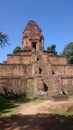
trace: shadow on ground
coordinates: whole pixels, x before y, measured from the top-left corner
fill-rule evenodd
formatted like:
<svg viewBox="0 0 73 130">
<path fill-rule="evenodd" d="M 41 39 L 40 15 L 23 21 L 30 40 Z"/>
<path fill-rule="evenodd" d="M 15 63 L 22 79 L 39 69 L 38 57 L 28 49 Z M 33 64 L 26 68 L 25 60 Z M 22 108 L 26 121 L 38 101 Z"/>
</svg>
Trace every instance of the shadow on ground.
<svg viewBox="0 0 73 130">
<path fill-rule="evenodd" d="M 0 130 L 73 130 L 73 116 L 69 116 L 69 117 L 62 116 L 50 114 L 37 114 L 35 115 L 29 115 L 31 116 L 25 115 L 17 115 L 13 116 L 10 118 L 0 118 Z"/>
<path fill-rule="evenodd" d="M 5 114 L 3 113 L 11 112 L 11 109 L 16 108 L 18 105 L 19 107 L 19 104 L 23 103 L 27 103 L 31 101 L 31 99 L 27 97 L 25 98 L 26 97 L 22 98 L 11 98 L 1 97 L 0 95 L 0 115 Z"/>
</svg>

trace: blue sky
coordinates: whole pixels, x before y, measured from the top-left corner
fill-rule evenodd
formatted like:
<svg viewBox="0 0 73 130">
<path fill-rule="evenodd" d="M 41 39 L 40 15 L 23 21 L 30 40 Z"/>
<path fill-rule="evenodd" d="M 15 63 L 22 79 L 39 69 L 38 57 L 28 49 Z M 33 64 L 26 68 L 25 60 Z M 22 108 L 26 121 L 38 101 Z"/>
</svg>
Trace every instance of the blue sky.
<svg viewBox="0 0 73 130">
<path fill-rule="evenodd" d="M 45 42 L 45 48 L 46 48 L 52 44 L 56 44 L 57 48 L 56 48 L 59 53 L 62 52 L 63 49 L 66 44 L 72 41 L 73 41 L 73 0 L 0 0 L 0 31 L 4 32 L 4 33 L 8 34 L 9 38 L 9 43 L 10 41 L 11 45 L 7 46 L 2 49 L 1 47 L 0 50 L 0 62 L 7 59 L 7 54 L 8 54 L 12 53 L 13 49 L 18 45 L 21 46 L 21 43 L 22 33 L 26 24 L 27 24 L 28 20 L 32 19 L 32 20 L 36 21 L 41 28 L 45 39 L 44 44 Z"/>
</svg>

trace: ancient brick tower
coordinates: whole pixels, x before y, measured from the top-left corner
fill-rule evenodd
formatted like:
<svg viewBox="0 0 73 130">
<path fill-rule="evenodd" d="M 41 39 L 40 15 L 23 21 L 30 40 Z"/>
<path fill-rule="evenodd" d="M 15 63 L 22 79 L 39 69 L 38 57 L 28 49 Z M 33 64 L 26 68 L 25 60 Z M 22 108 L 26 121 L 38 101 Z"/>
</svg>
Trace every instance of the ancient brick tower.
<svg viewBox="0 0 73 130">
<path fill-rule="evenodd" d="M 40 28 L 39 27 L 34 21 L 30 20 L 27 25 L 23 33 L 22 42 L 22 49 L 24 49 L 28 48 L 32 50 L 32 51 L 37 50 L 35 51 L 40 51 L 44 49 L 44 39 Z"/>
<path fill-rule="evenodd" d="M 22 49 L 18 51 L 14 54 L 8 54 L 7 57 L 7 62 L 3 63 L 0 64 L 0 93 L 15 94 L 19 93 L 20 94 L 32 95 L 37 97 L 41 96 L 42 97 L 50 97 L 59 94 L 61 91 L 62 89 L 65 93 L 69 94 L 73 93 L 73 65 L 70 65 L 66 63 L 66 58 L 58 55 L 56 55 L 52 52 L 49 52 L 44 49 L 44 38 L 42 34 L 42 32 L 39 26 L 32 20 L 30 20 L 26 26 L 23 33 L 22 40 Z"/>
</svg>

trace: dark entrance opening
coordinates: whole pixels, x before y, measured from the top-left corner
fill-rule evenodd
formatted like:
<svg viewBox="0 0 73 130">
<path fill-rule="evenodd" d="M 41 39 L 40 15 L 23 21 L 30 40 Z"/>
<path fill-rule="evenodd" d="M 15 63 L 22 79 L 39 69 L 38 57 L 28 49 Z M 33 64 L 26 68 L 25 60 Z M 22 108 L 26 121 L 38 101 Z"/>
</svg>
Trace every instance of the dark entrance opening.
<svg viewBox="0 0 73 130">
<path fill-rule="evenodd" d="M 39 57 L 37 57 L 37 61 L 39 61 Z"/>
<path fill-rule="evenodd" d="M 44 82 L 44 91 L 47 92 L 48 91 L 48 87 Z"/>
<path fill-rule="evenodd" d="M 42 72 L 42 70 L 39 66 L 39 74 L 43 73 Z"/>
<path fill-rule="evenodd" d="M 36 50 L 36 42 L 32 42 L 32 48 Z"/>
<path fill-rule="evenodd" d="M 52 72 L 53 76 L 55 73 L 53 69 Z"/>
</svg>

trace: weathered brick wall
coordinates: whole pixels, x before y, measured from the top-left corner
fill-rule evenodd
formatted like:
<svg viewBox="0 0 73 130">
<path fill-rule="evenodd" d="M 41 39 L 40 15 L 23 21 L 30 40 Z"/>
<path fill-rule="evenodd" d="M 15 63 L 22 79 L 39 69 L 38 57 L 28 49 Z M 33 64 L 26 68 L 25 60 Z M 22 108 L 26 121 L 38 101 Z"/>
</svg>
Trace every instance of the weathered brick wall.
<svg viewBox="0 0 73 130">
<path fill-rule="evenodd" d="M 16 93 L 25 93 L 28 95 L 33 95 L 37 96 L 45 94 L 47 94 L 48 97 L 51 96 L 58 94 L 62 87 L 67 92 L 73 92 L 73 65 L 67 65 L 67 63 L 66 58 L 61 56 L 57 56 L 51 51 L 45 51 L 44 48 L 44 38 L 42 34 L 41 30 L 37 24 L 34 21 L 30 20 L 27 25 L 23 33 L 22 42 L 22 49 L 20 50 L 14 54 L 8 54 L 7 57 L 7 62 L 4 62 L 4 64 L 0 64 L 0 92 L 5 93 L 5 91 Z"/>
<path fill-rule="evenodd" d="M 40 63 L 40 61 L 43 65 L 43 63 L 47 63 L 47 53 L 43 53 L 41 50 L 40 52 L 32 53 L 31 58 L 31 63 L 35 63 L 36 62 Z M 38 61 L 38 59 L 39 59 L 39 60 Z"/>
<path fill-rule="evenodd" d="M 31 63 L 39 62 L 37 63 L 41 62 L 39 61 L 44 62 L 42 60 L 44 59 L 42 57 L 43 53 L 42 52 L 38 53 L 40 52 L 33 52 L 31 56 Z"/>
<path fill-rule="evenodd" d="M 54 74 L 59 75 L 73 75 L 73 65 L 53 65 L 52 68 L 53 71 L 54 69 Z"/>
<path fill-rule="evenodd" d="M 26 91 L 27 95 L 29 95 L 33 96 L 34 94 L 34 79 L 32 78 L 28 78 L 27 80 L 27 84 L 26 89 L 27 87 Z"/>
<path fill-rule="evenodd" d="M 66 94 L 73 94 L 73 76 L 62 76 L 61 79 L 62 87 Z"/>
<path fill-rule="evenodd" d="M 15 53 L 17 55 L 31 55 L 31 51 L 29 50 L 20 50 Z M 8 56 L 11 55 L 10 53 Z"/>
<path fill-rule="evenodd" d="M 37 62 L 37 54 L 35 53 L 33 53 L 31 57 L 31 63 L 33 63 Z"/>
<path fill-rule="evenodd" d="M 51 74 L 51 64 L 44 63 L 46 64 L 38 63 L 34 63 L 32 66 L 32 71 L 33 75 L 44 75 L 42 76 L 49 74 Z M 40 70 L 41 68 L 41 74 L 40 72 L 39 68 Z"/>
<path fill-rule="evenodd" d="M 32 67 L 33 71 L 32 69 L 33 75 L 38 75 L 39 73 L 39 65 L 40 64 L 34 63 Z"/>
<path fill-rule="evenodd" d="M 22 40 L 22 47 L 23 49 L 28 46 L 29 47 L 31 47 L 31 42 L 28 37 L 24 38 Z"/>
<path fill-rule="evenodd" d="M 40 76 L 35 76 L 34 79 L 35 82 L 34 87 L 34 95 L 38 97 L 42 97 L 40 98 L 47 97 L 45 98 L 49 97 L 59 94 L 61 90 L 61 86 L 60 81 L 58 77 L 53 77 L 52 75 L 48 76 L 43 75 L 45 76 L 38 75 Z M 45 87 L 46 85 L 46 89 Z"/>
<path fill-rule="evenodd" d="M 28 65 L 27 68 L 27 76 L 30 77 L 31 77 L 33 72 L 32 71 L 32 65 Z"/>
<path fill-rule="evenodd" d="M 51 56 L 51 58 L 48 54 L 48 62 L 51 62 L 51 64 L 58 64 L 56 65 L 60 64 L 64 64 L 62 65 L 67 64 L 66 58 L 65 57 L 57 56 Z"/>
<path fill-rule="evenodd" d="M 22 65 L 18 64 L 17 65 L 13 64 L 0 64 L 0 76 L 13 76 L 11 75 L 16 76 L 22 76 L 20 75 L 26 76 L 27 74 L 27 66 L 26 65 Z"/>
<path fill-rule="evenodd" d="M 60 85 L 62 90 L 68 95 L 73 94 L 73 76 L 67 76 L 63 75 L 65 76 L 57 76 L 57 79 L 58 77 L 60 81 L 59 84 Z"/>
<path fill-rule="evenodd" d="M 7 63 L 10 64 L 19 64 L 21 60 L 21 56 L 19 55 L 8 55 L 7 59 Z"/>
<path fill-rule="evenodd" d="M 8 77 L 4 76 L 6 77 L 0 77 L 0 93 L 6 94 L 10 93 L 11 94 L 25 94 L 26 92 L 26 90 L 27 80 L 22 77 L 18 77 L 14 76 L 16 77 L 10 76 L 12 77 Z"/>
<path fill-rule="evenodd" d="M 44 98 L 44 96 L 49 97 L 61 94 L 61 90 L 63 90 L 67 95 L 72 94 L 73 94 L 73 77 L 72 76 L 70 77 L 71 76 L 66 76 L 62 77 L 49 75 L 50 76 L 43 76 L 45 77 L 41 76 L 36 76 L 35 79 L 35 88 L 37 88 L 33 90 L 35 90 L 35 95 L 39 97 L 39 96 L 43 96 Z M 48 88 L 46 92 L 44 89 L 44 85 L 45 83 L 47 88 Z"/>
<path fill-rule="evenodd" d="M 39 90 L 43 90 L 43 82 L 40 76 L 38 76 L 37 78 L 36 76 L 36 81 L 37 89 Z"/>
<path fill-rule="evenodd" d="M 47 53 L 42 53 L 42 63 L 47 63 L 48 61 L 48 57 Z"/>
<path fill-rule="evenodd" d="M 28 55 L 29 56 L 25 55 L 27 56 L 22 56 L 21 59 L 21 63 L 23 64 L 27 64 L 27 65 L 31 63 L 31 57 Z"/>
<path fill-rule="evenodd" d="M 31 60 L 29 59 L 31 59 L 30 56 L 31 55 L 8 55 L 8 59 L 7 63 L 10 64 L 30 64 Z"/>
<path fill-rule="evenodd" d="M 7 64 L 0 64 L 0 91 L 4 91 L 2 87 L 7 87 L 8 89 L 8 91 L 19 92 L 21 93 L 22 91 L 27 93 L 27 95 L 32 95 L 36 96 L 43 95 L 44 97 L 45 93 L 48 97 L 51 96 L 58 94 L 62 86 L 66 91 L 67 89 L 67 93 L 73 90 L 73 83 L 72 79 L 64 78 L 59 77 L 59 75 L 73 75 L 73 66 L 71 65 L 67 65 L 66 63 L 66 59 L 62 57 L 56 56 L 51 56 L 47 54 L 47 52 L 44 52 L 46 53 L 40 51 L 41 52 L 31 52 L 33 53 L 29 55 L 26 53 L 25 55 L 19 54 L 12 55 L 8 55 L 8 60 Z M 44 82 L 47 86 L 48 87 L 48 91 L 46 92 L 44 92 Z M 16 76 L 20 78 L 15 78 Z M 26 84 L 25 82 L 26 80 Z M 63 64 L 60 64 L 61 63 Z M 58 77 L 55 77 L 56 76 Z"/>
</svg>

